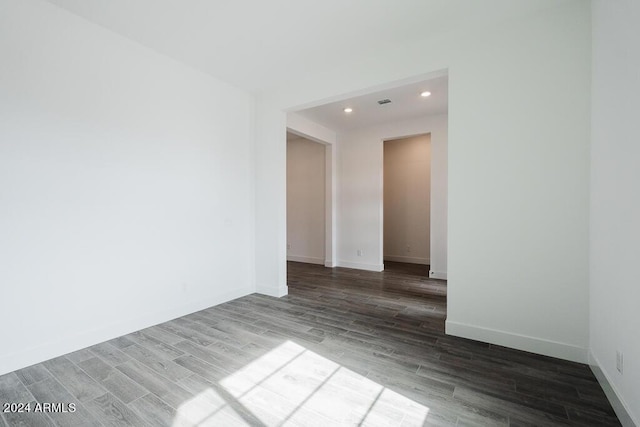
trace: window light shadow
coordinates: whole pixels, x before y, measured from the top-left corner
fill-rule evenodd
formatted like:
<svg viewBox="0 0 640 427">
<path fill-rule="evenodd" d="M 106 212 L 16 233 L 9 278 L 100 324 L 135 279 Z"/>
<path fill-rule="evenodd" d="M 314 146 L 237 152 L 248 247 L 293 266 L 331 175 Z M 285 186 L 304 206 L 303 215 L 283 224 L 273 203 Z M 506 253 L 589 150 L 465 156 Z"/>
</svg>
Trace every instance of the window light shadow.
<svg viewBox="0 0 640 427">
<path fill-rule="evenodd" d="M 270 426 L 293 425 L 325 426 L 342 425 L 424 425 L 430 409 L 291 341 L 287 341 L 218 382 L 214 387 L 207 388 L 181 405 L 174 417 L 173 427 L 228 425 L 259 425 Z"/>
</svg>

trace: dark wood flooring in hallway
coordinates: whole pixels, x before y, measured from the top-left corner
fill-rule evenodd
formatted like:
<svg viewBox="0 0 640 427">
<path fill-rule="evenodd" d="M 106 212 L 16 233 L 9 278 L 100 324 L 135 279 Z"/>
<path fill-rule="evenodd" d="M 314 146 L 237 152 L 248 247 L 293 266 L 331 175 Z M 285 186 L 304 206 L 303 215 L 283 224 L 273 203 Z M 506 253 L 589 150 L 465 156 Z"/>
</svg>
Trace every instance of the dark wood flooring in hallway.
<svg viewBox="0 0 640 427">
<path fill-rule="evenodd" d="M 350 345 L 345 347 L 341 363 L 430 408 L 427 425 L 538 426 L 554 425 L 593 426 L 621 425 L 589 367 L 585 365 L 455 337 L 444 335 L 444 324 L 446 316 L 446 281 L 428 279 L 428 267 L 385 261 L 385 271 L 381 273 L 289 263 L 289 292 L 288 301 L 300 306 L 308 306 L 315 314 L 305 313 L 304 317 L 320 322 L 325 321 L 344 330 L 334 331 L 350 339 Z M 336 317 L 344 319 L 340 326 L 324 319 Z"/>
<path fill-rule="evenodd" d="M 0 416 L 0 426 L 32 425 L 133 426 L 324 425 L 532 426 L 562 425 L 583 426 L 614 426 L 620 424 L 588 366 L 443 335 L 446 306 L 446 282 L 426 278 L 426 267 L 389 263 L 383 274 L 289 262 L 288 269 L 289 295 L 280 299 L 255 294 L 238 299 L 63 356 L 0 377 L 0 403 L 30 403 L 31 412 L 18 412 L 15 406 Z M 38 403 L 74 404 L 75 412 L 33 411 Z"/>
</svg>

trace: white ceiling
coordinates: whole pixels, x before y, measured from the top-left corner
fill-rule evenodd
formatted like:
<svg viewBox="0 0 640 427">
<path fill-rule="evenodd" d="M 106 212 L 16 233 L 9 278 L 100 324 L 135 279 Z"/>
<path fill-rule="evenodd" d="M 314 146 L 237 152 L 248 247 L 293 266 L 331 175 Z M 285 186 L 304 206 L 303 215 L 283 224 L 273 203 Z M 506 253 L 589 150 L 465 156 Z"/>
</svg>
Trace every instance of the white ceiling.
<svg viewBox="0 0 640 427">
<path fill-rule="evenodd" d="M 345 131 L 368 126 L 430 115 L 448 113 L 448 80 L 447 75 L 432 79 L 375 92 L 295 112 L 296 113 L 336 131 Z M 431 96 L 424 98 L 419 95 L 424 91 L 431 91 Z M 389 99 L 391 103 L 379 105 L 378 100 Z M 354 112 L 348 113 L 343 112 L 346 107 L 352 108 Z"/>
<path fill-rule="evenodd" d="M 205 0 L 47 0 L 52 3 L 146 46 L 246 90 L 254 91 L 284 84 L 291 79 L 303 76 L 310 70 L 327 69 L 360 53 L 372 53 L 383 47 L 393 46 L 473 26 L 490 26 L 501 20 L 555 6 L 567 0 Z"/>
</svg>

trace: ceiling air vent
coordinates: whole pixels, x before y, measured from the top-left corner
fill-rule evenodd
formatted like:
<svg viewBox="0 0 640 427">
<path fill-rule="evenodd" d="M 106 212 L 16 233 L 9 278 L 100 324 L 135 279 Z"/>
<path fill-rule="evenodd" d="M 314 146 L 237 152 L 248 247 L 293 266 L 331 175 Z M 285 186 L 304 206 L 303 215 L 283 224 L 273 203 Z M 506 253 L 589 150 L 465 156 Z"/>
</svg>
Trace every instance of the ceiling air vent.
<svg viewBox="0 0 640 427">
<path fill-rule="evenodd" d="M 379 105 L 382 105 L 386 104 L 391 103 L 391 100 L 389 99 L 384 99 L 377 101 Z"/>
</svg>

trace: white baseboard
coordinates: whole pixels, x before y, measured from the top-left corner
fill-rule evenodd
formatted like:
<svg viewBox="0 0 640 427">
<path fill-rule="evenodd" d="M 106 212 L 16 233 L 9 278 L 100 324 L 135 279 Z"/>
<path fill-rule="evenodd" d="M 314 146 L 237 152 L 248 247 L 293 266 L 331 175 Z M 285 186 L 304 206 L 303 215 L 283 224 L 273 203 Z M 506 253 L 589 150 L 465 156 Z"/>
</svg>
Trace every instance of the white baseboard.
<svg viewBox="0 0 640 427">
<path fill-rule="evenodd" d="M 325 267 L 332 268 L 336 267 L 336 265 L 333 261 L 329 260 L 325 260 L 324 265 Z"/>
<path fill-rule="evenodd" d="M 309 257 L 306 256 L 288 255 L 287 258 L 288 261 L 291 261 L 304 263 L 317 264 L 324 265 L 325 261 L 323 258 Z"/>
<path fill-rule="evenodd" d="M 288 286 L 274 286 L 263 284 L 258 284 L 256 287 L 256 293 L 274 297 L 279 298 L 284 296 L 288 294 Z"/>
<path fill-rule="evenodd" d="M 436 279 L 447 280 L 447 272 L 437 272 L 439 271 L 430 270 L 429 273 L 429 277 L 433 279 Z"/>
<path fill-rule="evenodd" d="M 487 328 L 456 322 L 447 319 L 446 324 L 446 334 L 475 340 L 539 354 L 580 363 L 587 363 L 587 349 L 569 344 L 558 342 Z"/>
<path fill-rule="evenodd" d="M 387 261 L 407 263 L 426 265 L 430 264 L 430 258 L 412 257 L 403 256 L 389 255 L 385 255 L 383 260 Z"/>
<path fill-rule="evenodd" d="M 0 356 L 0 376 L 4 374 L 94 345 L 155 325 L 229 301 L 252 293 L 253 289 L 243 288 L 205 297 L 174 308 L 148 313 L 132 319 L 121 319 L 116 322 L 70 335 L 64 336 L 57 336 L 54 340 L 9 354 Z"/>
<path fill-rule="evenodd" d="M 634 420 L 628 404 L 621 398 L 612 381 L 609 380 L 609 376 L 607 374 L 601 367 L 601 365 L 593 353 L 589 350 L 589 364 L 591 369 L 599 383 L 612 406 L 619 420 L 624 427 L 636 427 L 640 426 L 640 420 Z"/>
<path fill-rule="evenodd" d="M 342 267 L 369 271 L 380 272 L 384 270 L 384 264 L 379 264 L 357 263 L 345 261 L 339 261 L 337 266 Z"/>
</svg>

